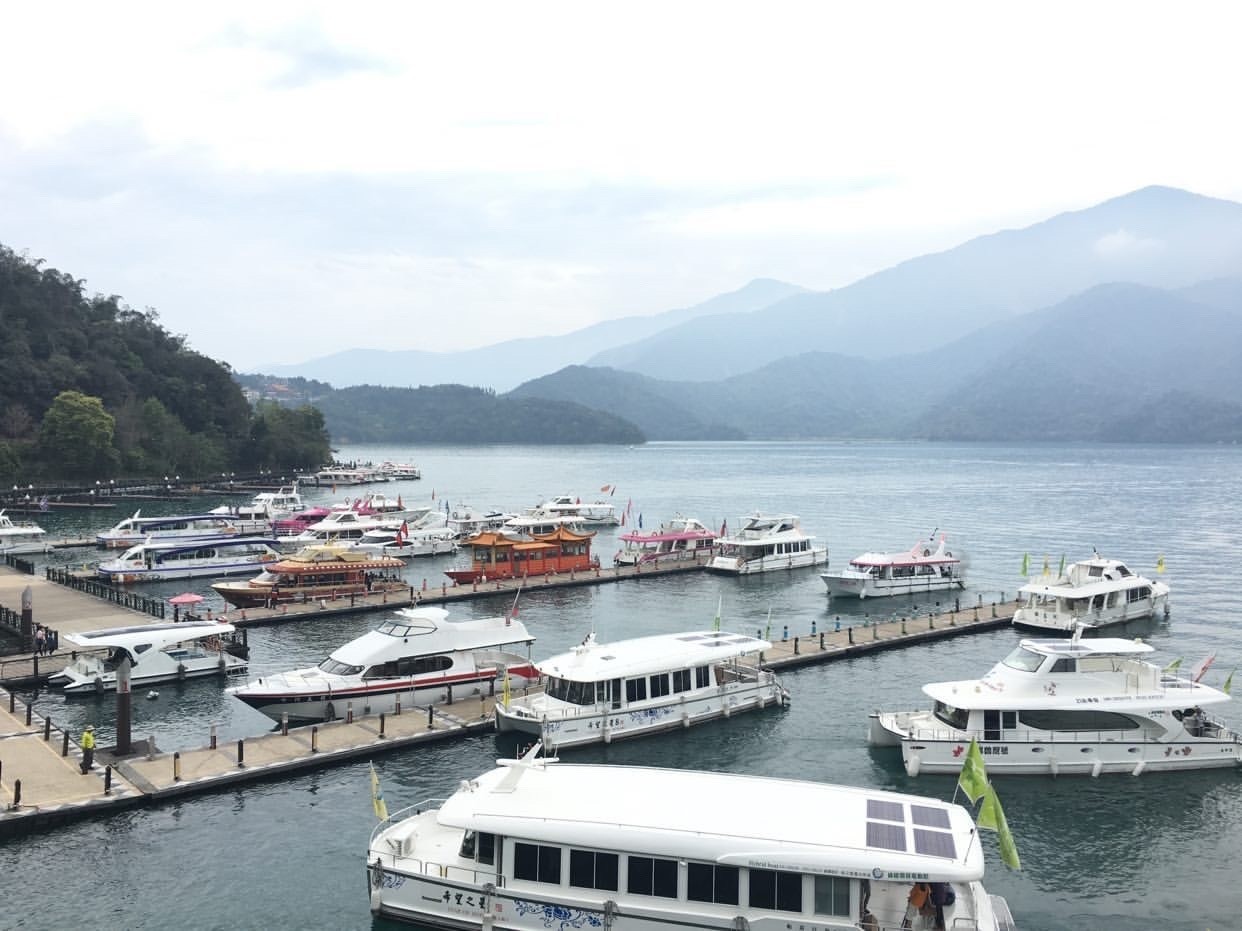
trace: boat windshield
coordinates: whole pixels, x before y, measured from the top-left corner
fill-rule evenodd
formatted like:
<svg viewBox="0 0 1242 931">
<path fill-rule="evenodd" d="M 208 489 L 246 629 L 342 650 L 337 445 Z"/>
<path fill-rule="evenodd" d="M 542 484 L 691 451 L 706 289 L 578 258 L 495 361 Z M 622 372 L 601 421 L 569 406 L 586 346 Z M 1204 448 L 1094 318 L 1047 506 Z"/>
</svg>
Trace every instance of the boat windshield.
<svg viewBox="0 0 1242 931">
<path fill-rule="evenodd" d="M 564 702 L 581 705 L 589 705 L 595 703 L 595 683 L 553 678 L 549 678 L 545 691 L 548 696 Z"/>
<path fill-rule="evenodd" d="M 1003 661 L 1003 665 L 1022 671 L 1035 672 L 1045 660 L 1043 655 L 1020 645 L 1013 650 Z"/>
<path fill-rule="evenodd" d="M 969 719 L 969 711 L 965 709 L 959 709 L 941 702 L 937 701 L 932 712 L 938 720 L 952 728 L 959 730 L 966 730 Z"/>
<path fill-rule="evenodd" d="M 361 666 L 350 665 L 342 663 L 330 657 L 319 664 L 319 669 L 324 672 L 332 675 L 347 676 L 351 676 L 358 675 L 362 670 Z"/>
</svg>

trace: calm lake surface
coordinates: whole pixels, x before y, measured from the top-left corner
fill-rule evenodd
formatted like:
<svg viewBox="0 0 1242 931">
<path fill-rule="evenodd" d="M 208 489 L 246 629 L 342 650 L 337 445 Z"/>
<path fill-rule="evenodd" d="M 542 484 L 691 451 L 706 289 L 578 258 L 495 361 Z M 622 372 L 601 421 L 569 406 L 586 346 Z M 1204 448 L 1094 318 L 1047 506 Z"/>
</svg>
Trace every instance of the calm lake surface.
<svg viewBox="0 0 1242 931">
<path fill-rule="evenodd" d="M 1134 625 L 1123 634 L 1149 639 L 1159 663 L 1217 657 L 1205 680 L 1218 687 L 1241 659 L 1235 575 L 1242 534 L 1242 451 L 1229 447 L 1065 446 L 842 443 L 669 444 L 634 447 L 344 448 L 342 459 L 416 461 L 424 479 L 369 487 L 407 501 L 520 510 L 561 492 L 593 500 L 615 483 L 611 501 L 649 529 L 678 512 L 733 529 L 753 510 L 796 512 L 807 530 L 828 542 L 834 568 L 863 551 L 904 549 L 939 528 L 971 559 L 964 604 L 1014 596 L 1026 553 L 1033 571 L 1100 552 L 1150 575 L 1163 554 L 1172 591 L 1170 617 Z M 389 929 L 369 916 L 363 862 L 373 820 L 365 762 L 95 820 L 5 844 L 0 886 L 2 927 Z M 1006 896 L 1022 931 L 1065 929 L 1229 929 L 1242 927 L 1242 775 L 1226 772 L 1091 778 L 1007 777 L 997 782 L 1024 868 L 1012 873 L 998 859 L 994 834 L 984 832 L 988 891 Z M 906 777 L 898 753 L 867 748 L 868 710 L 922 706 L 925 681 L 979 676 L 1009 651 L 1019 636 L 1008 628 L 785 674 L 793 705 L 671 735 L 571 753 L 576 761 L 694 768 L 820 780 L 952 798 L 951 777 Z M 536 637 L 536 659 L 566 649 L 594 629 L 601 640 L 709 626 L 720 602 L 724 628 L 759 631 L 807 635 L 813 627 L 930 607 L 924 601 L 829 602 L 817 569 L 741 579 L 696 574 L 521 596 L 521 617 Z M 204 745 L 213 722 L 224 739 L 265 733 L 272 722 L 226 696 L 214 681 L 162 686 L 153 701 L 135 693 L 134 736 L 154 735 L 162 751 Z M 511 749 L 486 736 L 380 756 L 375 761 L 390 810 L 451 792 L 460 780 L 481 773 Z M 251 630 L 253 674 L 311 664 L 380 621 L 380 613 Z M 114 700 L 37 694 L 36 709 L 76 728 L 93 721 L 106 745 L 114 734 Z M 121 503 L 114 511 L 50 515 L 40 522 L 55 534 L 101 529 L 132 513 L 136 505 Z M 434 585 L 461 556 L 412 561 L 407 579 Z M 505 597 L 454 606 L 452 618 L 502 614 L 511 603 Z M 144 588 L 156 598 L 191 589 L 212 597 L 206 579 Z M 617 531 L 604 530 L 594 548 L 606 563 L 617 549 Z M 305 489 L 309 501 L 340 500 L 360 489 Z M 49 558 L 76 566 L 100 552 L 76 549 Z M 737 803 L 778 807 L 781 798 L 755 797 Z M 1222 716 L 1242 728 L 1242 712 L 1230 706 Z M 143 506 L 144 513 L 169 513 L 173 505 Z"/>
</svg>

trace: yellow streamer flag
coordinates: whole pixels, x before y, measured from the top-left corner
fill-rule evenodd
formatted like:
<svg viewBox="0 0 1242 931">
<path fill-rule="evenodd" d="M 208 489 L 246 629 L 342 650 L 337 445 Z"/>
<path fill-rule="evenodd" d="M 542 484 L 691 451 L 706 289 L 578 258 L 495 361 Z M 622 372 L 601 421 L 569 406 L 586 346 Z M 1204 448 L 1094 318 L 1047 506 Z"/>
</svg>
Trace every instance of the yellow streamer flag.
<svg viewBox="0 0 1242 931">
<path fill-rule="evenodd" d="M 510 707 L 511 691 L 511 686 L 509 672 L 506 667 L 503 681 L 502 700 L 503 706 L 507 711 Z"/>
<path fill-rule="evenodd" d="M 958 781 L 959 786 L 968 799 L 973 803 L 977 802 L 986 792 L 989 785 L 981 752 L 976 740 L 972 738 L 971 743 L 966 755 Z"/>
<path fill-rule="evenodd" d="M 718 608 L 714 620 L 713 627 L 713 631 L 720 631 L 721 627 L 722 596 L 719 597 L 718 604 Z"/>
<path fill-rule="evenodd" d="M 1156 569 L 1158 573 L 1164 573 L 1165 569 L 1165 560 L 1163 555 L 1159 555 L 1156 564 Z"/>
<path fill-rule="evenodd" d="M 1163 667 L 1162 672 L 1170 674 L 1175 674 L 1179 669 L 1183 659 L 1184 658 L 1180 657 Z"/>
<path fill-rule="evenodd" d="M 371 789 L 374 813 L 378 820 L 384 821 L 388 819 L 388 813 L 377 773 L 374 767 L 373 763 L 370 763 L 370 771 Z"/>
<path fill-rule="evenodd" d="M 1045 577 L 1050 575 L 1050 564 L 1049 557 L 1045 554 L 1042 573 Z"/>
<path fill-rule="evenodd" d="M 1016 870 L 1022 869 L 1014 840 L 998 798 L 993 787 L 988 783 L 977 818 L 978 827 L 997 831 L 998 837 L 998 844 L 1002 860 L 1009 867 Z"/>
<path fill-rule="evenodd" d="M 1029 576 L 1029 553 L 1023 555 L 1022 567 L 1021 571 L 1023 576 Z"/>
<path fill-rule="evenodd" d="M 1230 672 L 1230 673 L 1223 684 L 1222 691 L 1226 694 L 1231 694 L 1232 681 L 1234 672 L 1236 672 L 1236 668 Z"/>
</svg>

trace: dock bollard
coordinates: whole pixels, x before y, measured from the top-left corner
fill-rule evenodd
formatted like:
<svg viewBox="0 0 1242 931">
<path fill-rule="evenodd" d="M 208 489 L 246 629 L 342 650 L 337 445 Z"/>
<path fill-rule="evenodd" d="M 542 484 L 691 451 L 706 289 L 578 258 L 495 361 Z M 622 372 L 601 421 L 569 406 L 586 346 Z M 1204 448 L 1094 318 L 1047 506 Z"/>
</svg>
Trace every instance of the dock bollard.
<svg viewBox="0 0 1242 931">
<path fill-rule="evenodd" d="M 991 615 L 993 619 L 997 618 L 997 609 L 996 604 L 994 601 L 991 606 Z"/>
<path fill-rule="evenodd" d="M 346 724 L 352 724 L 354 719 L 353 707 L 352 706 L 352 701 L 347 702 Z"/>
<path fill-rule="evenodd" d="M 112 766 L 110 764 L 105 767 L 104 782 L 104 794 L 109 796 L 111 792 L 112 774 Z"/>
<path fill-rule="evenodd" d="M 9 713 L 14 715 L 15 711 L 15 693 L 10 692 L 9 697 Z"/>
<path fill-rule="evenodd" d="M 974 609 L 974 618 L 973 618 L 976 623 L 979 619 L 978 614 L 978 606 L 975 606 Z"/>
<path fill-rule="evenodd" d="M 146 739 L 146 757 L 149 762 L 154 759 L 155 744 L 153 735 L 149 735 Z"/>
<path fill-rule="evenodd" d="M 10 810 L 16 810 L 20 808 L 21 800 L 21 791 L 22 783 L 20 778 L 14 781 L 13 796 L 13 800 L 10 806 Z"/>
<path fill-rule="evenodd" d="M 28 704 L 26 705 L 25 720 L 25 725 L 29 727 L 32 723 L 32 705 Z"/>
<path fill-rule="evenodd" d="M 929 630 L 934 629 L 934 617 L 933 613 L 929 611 L 928 616 L 929 626 Z"/>
<path fill-rule="evenodd" d="M 62 748 L 62 757 L 67 757 L 69 748 L 69 734 L 67 730 L 63 733 Z"/>
<path fill-rule="evenodd" d="M 282 736 L 288 736 L 288 712 L 282 712 L 281 719 L 281 732 Z"/>
<path fill-rule="evenodd" d="M 453 704 L 453 696 L 452 685 L 448 684 L 446 687 L 446 704 L 451 705 Z"/>
<path fill-rule="evenodd" d="M 782 640 L 788 640 L 789 638 L 788 629 L 788 625 L 784 625 L 783 629 Z"/>
<path fill-rule="evenodd" d="M 800 651 L 799 646 L 799 639 L 796 635 L 793 641 L 794 651 L 794 655 L 799 655 Z"/>
<path fill-rule="evenodd" d="M 317 725 L 311 727 L 311 753 L 318 753 L 319 749 L 318 745 L 319 729 Z"/>
<path fill-rule="evenodd" d="M 814 619 L 811 626 L 811 633 L 813 636 L 817 633 L 816 622 Z"/>
<path fill-rule="evenodd" d="M 878 622 L 871 626 L 872 631 L 873 635 L 873 640 L 879 640 L 878 629 L 879 625 Z"/>
<path fill-rule="evenodd" d="M 51 730 L 51 725 L 52 723 L 50 717 L 44 717 L 44 738 L 45 742 L 50 742 Z"/>
<path fill-rule="evenodd" d="M 841 629 L 841 623 L 840 618 L 838 615 L 835 620 L 835 632 L 839 632 Z"/>
<path fill-rule="evenodd" d="M 244 738 L 237 740 L 237 766 L 240 768 L 244 768 Z"/>
<path fill-rule="evenodd" d="M 173 753 L 173 779 L 176 782 L 181 780 L 181 767 L 180 752 L 178 751 Z"/>
<path fill-rule="evenodd" d="M 394 715 L 401 715 L 401 698 L 398 692 L 394 697 Z"/>
<path fill-rule="evenodd" d="M 210 729 L 210 735 L 209 748 L 213 750 L 217 749 L 217 725 L 213 723 Z"/>
<path fill-rule="evenodd" d="M 434 706 L 428 706 L 428 717 L 427 726 L 428 730 L 434 730 Z"/>
<path fill-rule="evenodd" d="M 819 635 L 819 648 L 821 651 L 825 649 L 824 642 L 824 634 L 822 631 Z"/>
<path fill-rule="evenodd" d="M 906 618 L 903 617 L 901 620 L 901 633 L 904 637 L 907 633 L 907 629 Z"/>
<path fill-rule="evenodd" d="M 852 626 L 847 629 L 848 638 L 848 642 L 852 645 L 854 643 L 853 630 Z"/>
<path fill-rule="evenodd" d="M 386 737 L 385 728 L 386 730 L 386 714 L 382 711 L 379 716 L 379 732 L 378 736 L 382 739 Z"/>
</svg>

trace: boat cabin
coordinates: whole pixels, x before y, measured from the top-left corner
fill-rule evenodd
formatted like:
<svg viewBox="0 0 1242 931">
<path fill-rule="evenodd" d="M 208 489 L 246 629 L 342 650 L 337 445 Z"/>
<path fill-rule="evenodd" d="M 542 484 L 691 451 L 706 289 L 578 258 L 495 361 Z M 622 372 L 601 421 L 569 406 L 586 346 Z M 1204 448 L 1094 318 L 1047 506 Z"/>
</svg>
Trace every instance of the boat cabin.
<svg viewBox="0 0 1242 931">
<path fill-rule="evenodd" d="M 588 570 L 598 567 L 598 560 L 591 556 L 591 540 L 594 533 L 579 533 L 560 525 L 550 533 L 537 535 L 531 540 L 517 538 L 495 531 L 484 531 L 461 544 L 471 551 L 471 566 L 467 569 L 447 570 L 445 574 L 459 584 L 496 579 L 507 579 Z"/>
</svg>

